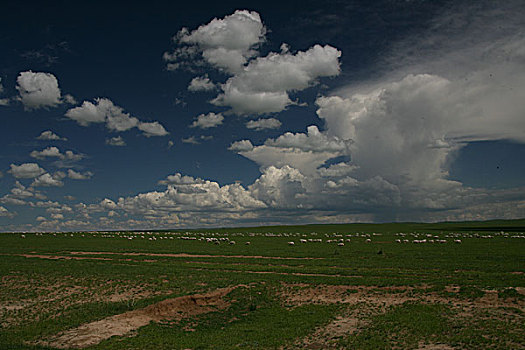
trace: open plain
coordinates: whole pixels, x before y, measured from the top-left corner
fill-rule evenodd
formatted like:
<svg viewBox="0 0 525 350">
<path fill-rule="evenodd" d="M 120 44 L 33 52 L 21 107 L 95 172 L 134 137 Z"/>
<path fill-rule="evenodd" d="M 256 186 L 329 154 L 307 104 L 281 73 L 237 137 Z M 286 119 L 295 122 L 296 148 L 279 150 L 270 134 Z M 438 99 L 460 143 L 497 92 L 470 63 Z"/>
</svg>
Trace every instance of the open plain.
<svg viewBox="0 0 525 350">
<path fill-rule="evenodd" d="M 525 349 L 525 229 L 523 220 L 473 223 L 311 225 L 183 231 L 138 231 L 54 233 L 5 233 L 0 235 L 0 349 L 11 349 L 351 349 Z"/>
</svg>

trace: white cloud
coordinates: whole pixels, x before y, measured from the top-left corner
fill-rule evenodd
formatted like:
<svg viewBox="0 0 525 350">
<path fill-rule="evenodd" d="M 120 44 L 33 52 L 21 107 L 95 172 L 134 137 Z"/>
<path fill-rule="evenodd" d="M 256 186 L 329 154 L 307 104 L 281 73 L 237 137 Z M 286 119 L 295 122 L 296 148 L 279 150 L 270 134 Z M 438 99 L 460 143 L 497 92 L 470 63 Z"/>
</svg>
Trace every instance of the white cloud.
<svg viewBox="0 0 525 350">
<path fill-rule="evenodd" d="M 73 105 L 78 103 L 74 96 L 70 95 L 71 94 L 66 94 L 63 99 L 65 103 Z"/>
<path fill-rule="evenodd" d="M 117 208 L 117 206 L 115 202 L 107 198 L 106 198 L 99 203 L 99 204 L 102 208 L 107 209 L 108 209 L 112 210 Z"/>
<path fill-rule="evenodd" d="M 164 136 L 169 134 L 161 124 L 155 121 L 156 122 L 141 122 L 138 126 L 139 130 L 143 131 L 145 136 L 147 137 L 158 136 Z"/>
<path fill-rule="evenodd" d="M 335 178 L 349 175 L 357 169 L 357 167 L 348 163 L 344 162 L 340 162 L 340 163 L 333 164 L 327 167 L 322 167 L 318 169 L 319 173 L 320 176 L 325 177 Z"/>
<path fill-rule="evenodd" d="M 269 139 L 262 145 L 250 148 L 251 144 L 244 140 L 239 143 L 235 143 L 230 146 L 230 149 L 249 159 L 254 161 L 264 168 L 271 166 L 280 168 L 286 165 L 299 170 L 302 174 L 311 175 L 317 173 L 317 168 L 321 166 L 330 159 L 347 154 L 350 142 L 342 140 L 335 136 L 329 136 L 320 132 L 316 126 L 309 126 L 307 129 L 307 134 L 299 133 L 294 134 L 289 132 L 282 135 L 275 139 Z"/>
<path fill-rule="evenodd" d="M 121 136 L 117 136 L 109 139 L 106 139 L 105 143 L 111 146 L 126 146 L 126 142 L 124 140 Z"/>
<path fill-rule="evenodd" d="M 76 121 L 83 126 L 87 126 L 91 123 L 101 123 L 106 122 L 108 129 L 116 131 L 123 131 L 128 130 L 138 125 L 138 119 L 130 116 L 129 114 L 124 112 L 122 108 L 113 104 L 113 102 L 105 98 L 96 98 L 94 103 L 85 100 L 80 107 L 76 107 L 71 109 L 66 112 L 66 116 Z"/>
<path fill-rule="evenodd" d="M 287 165 L 280 168 L 270 166 L 263 171 L 263 173 L 249 188 L 255 198 L 260 200 L 270 207 L 276 209 L 286 207 L 300 207 L 300 197 L 307 191 L 304 184 L 305 176 L 295 169 Z"/>
<path fill-rule="evenodd" d="M 168 177 L 164 180 L 159 181 L 159 184 L 172 185 L 184 185 L 203 184 L 206 182 L 205 181 L 199 178 L 194 178 L 190 176 L 179 174 L 181 173 L 175 173 L 177 174 L 166 176 Z"/>
<path fill-rule="evenodd" d="M 9 105 L 9 104 L 11 100 L 10 98 L 4 98 L 0 99 L 0 106 L 5 106 Z M 4 91 L 4 88 L 1 82 L 2 80 L 1 76 L 0 78 L 0 93 L 1 95 Z"/>
<path fill-rule="evenodd" d="M 280 128 L 282 124 L 278 119 L 272 118 L 259 118 L 261 119 L 248 121 L 245 126 L 249 129 L 254 129 L 257 131 L 259 131 L 267 129 L 278 129 Z"/>
<path fill-rule="evenodd" d="M 30 153 L 31 157 L 42 160 L 48 157 L 54 157 L 64 161 L 68 161 L 73 162 L 81 160 L 85 157 L 83 154 L 76 154 L 69 150 L 62 154 L 59 149 L 55 146 L 51 146 L 46 148 L 41 151 L 37 151 L 35 150 Z"/>
<path fill-rule="evenodd" d="M 193 136 L 191 136 L 187 138 L 183 138 L 180 140 L 184 143 L 192 144 L 197 145 L 195 144 L 200 144 L 200 142 Z"/>
<path fill-rule="evenodd" d="M 254 147 L 250 140 L 242 140 L 241 141 L 237 141 L 232 143 L 228 149 L 232 151 L 239 152 L 244 152 L 253 150 Z"/>
<path fill-rule="evenodd" d="M 61 172 L 56 172 L 56 173 L 52 175 L 48 173 L 43 174 L 36 178 L 35 179 L 31 185 L 33 187 L 60 187 L 64 185 L 65 184 L 61 181 L 65 176 L 65 174 Z"/>
<path fill-rule="evenodd" d="M 204 135 L 201 135 L 199 138 L 192 136 L 186 138 L 182 138 L 181 141 L 184 143 L 192 144 L 196 145 L 201 143 L 201 141 L 207 141 L 213 139 L 213 136 L 209 135 L 208 136 Z"/>
<path fill-rule="evenodd" d="M 192 128 L 198 127 L 202 129 L 214 128 L 223 123 L 224 118 L 220 113 L 216 114 L 212 112 L 211 112 L 207 114 L 202 114 L 196 117 L 196 120 L 189 126 Z"/>
<path fill-rule="evenodd" d="M 59 136 L 50 130 L 45 130 L 47 131 L 43 131 L 36 139 L 41 140 L 54 140 L 67 141 L 67 138 L 63 137 L 65 138 Z"/>
<path fill-rule="evenodd" d="M 353 140 L 350 150 L 353 163 L 360 168 L 355 173 L 362 178 L 379 175 L 394 183 L 407 182 L 430 186 L 444 186 L 448 184 L 447 177 L 451 157 L 467 142 L 474 141 L 506 139 L 525 143 L 525 120 L 518 111 L 519 102 L 498 88 L 493 87 L 491 82 L 478 82 L 473 86 L 463 80 L 452 81 L 435 75 L 420 74 L 407 76 L 400 81 L 384 84 L 366 94 L 354 94 L 348 97 L 331 96 L 318 99 L 318 115 L 326 121 L 327 134 Z"/>
<path fill-rule="evenodd" d="M 221 86 L 222 92 L 211 102 L 216 105 L 230 107 L 232 113 L 240 115 L 260 114 L 280 112 L 293 103 L 288 96 L 288 92 L 304 90 L 316 83 L 318 78 L 337 76 L 340 72 L 339 61 L 340 51 L 328 45 L 322 46 L 316 45 L 305 51 L 300 51 L 294 54 L 288 52 L 272 53 L 265 57 L 259 57 L 253 60 L 239 72 L 229 79 Z"/>
<path fill-rule="evenodd" d="M 216 85 L 206 76 L 202 76 L 204 77 L 196 77 L 192 79 L 188 87 L 188 90 L 193 92 L 204 91 L 211 91 L 216 89 Z"/>
<path fill-rule="evenodd" d="M 84 101 L 80 107 L 76 107 L 71 109 L 66 112 L 65 116 L 74 120 L 78 123 L 83 126 L 87 126 L 91 123 L 102 123 L 106 121 L 105 111 L 103 105 L 108 104 L 107 102 L 112 103 L 112 102 L 106 99 L 95 99 L 95 104 L 88 101 Z"/>
<path fill-rule="evenodd" d="M 237 87 L 227 83 L 221 86 L 224 92 L 211 101 L 215 106 L 226 106 L 231 107 L 232 113 L 240 115 L 254 115 L 276 113 L 285 110 L 287 106 L 292 105 L 293 103 L 286 92 L 260 92 L 245 90 L 241 90 Z"/>
<path fill-rule="evenodd" d="M 245 10 L 237 10 L 234 14 L 227 16 L 222 19 L 215 18 L 209 23 L 201 26 L 197 29 L 191 32 L 187 28 L 183 28 L 177 35 L 175 39 L 178 43 L 188 45 L 180 47 L 170 54 L 166 53 L 163 58 L 170 63 L 169 69 L 176 69 L 186 65 L 188 60 L 194 59 L 197 53 L 201 53 L 206 62 L 226 71 L 231 72 L 235 72 L 239 71 L 249 58 L 255 55 L 257 46 L 265 40 L 265 36 L 266 30 L 258 13 Z"/>
<path fill-rule="evenodd" d="M 11 169 L 7 171 L 12 174 L 16 178 L 34 178 L 45 173 L 46 171 L 40 167 L 37 163 L 26 163 L 19 165 L 11 164 L 10 167 Z"/>
<path fill-rule="evenodd" d="M 27 188 L 18 181 L 16 181 L 14 186 L 9 193 L 0 198 L 0 203 L 15 205 L 29 205 L 33 202 L 26 202 L 27 199 L 44 199 L 46 198 L 43 194 L 31 187 Z"/>
<path fill-rule="evenodd" d="M 264 57 L 260 57 L 257 48 L 265 39 L 266 30 L 257 12 L 237 11 L 233 14 L 222 19 L 215 19 L 191 32 L 185 27 L 177 35 L 176 41 L 179 46 L 173 53 L 164 53 L 164 59 L 170 63 L 169 69 L 183 68 L 195 63 L 197 54 L 201 53 L 206 62 L 232 76 L 224 83 L 219 85 L 222 92 L 209 102 L 215 105 L 230 108 L 229 113 L 240 115 L 255 115 L 281 112 L 289 106 L 298 103 L 290 100 L 289 93 L 303 90 L 316 84 L 320 77 L 335 77 L 340 73 L 339 60 L 342 52 L 328 45 L 315 45 L 307 50 L 291 53 L 287 44 L 282 44 L 280 52 L 272 52 Z M 208 77 L 195 77 L 189 85 L 189 91 L 210 90 L 215 87 Z M 274 121 L 272 127 L 276 128 Z"/>
<path fill-rule="evenodd" d="M 41 151 L 37 151 L 35 150 L 30 153 L 30 156 L 34 158 L 40 159 L 44 159 L 47 157 L 55 157 L 60 158 L 62 155 L 60 151 L 57 147 L 52 146 L 45 149 Z"/>
<path fill-rule="evenodd" d="M 0 207 L 0 217 L 10 217 L 10 218 L 14 216 L 14 214 L 8 211 L 5 207 L 1 206 Z"/>
<path fill-rule="evenodd" d="M 26 109 L 29 110 L 50 107 L 54 107 L 62 103 L 61 92 L 58 85 L 58 81 L 53 74 L 49 73 L 27 71 L 25 72 L 21 72 L 17 78 L 17 84 L 16 88 L 19 92 L 21 101 Z"/>
<path fill-rule="evenodd" d="M 106 127 L 110 130 L 120 132 L 128 130 L 135 127 L 144 132 L 145 136 L 163 136 L 168 134 L 162 125 L 157 122 L 141 122 L 136 118 L 125 112 L 121 107 L 117 106 L 107 98 L 96 98 L 93 103 L 85 100 L 80 107 L 76 107 L 71 109 L 66 112 L 65 116 L 74 120 L 82 126 L 87 126 L 91 123 L 106 123 Z"/>
<path fill-rule="evenodd" d="M 51 214 L 51 218 L 55 220 L 62 220 L 64 219 L 64 215 L 59 213 L 55 214 Z"/>
<path fill-rule="evenodd" d="M 90 179 L 93 175 L 93 173 L 89 171 L 83 173 L 77 172 L 71 169 L 68 169 L 68 177 L 75 180 L 85 180 Z"/>
<path fill-rule="evenodd" d="M 216 182 L 174 174 L 161 183 L 169 184 L 167 188 L 164 192 L 153 192 L 143 193 L 133 197 L 123 198 L 119 198 L 117 205 L 119 209 L 131 213 L 147 215 L 158 217 L 165 214 L 180 213 L 183 215 L 189 212 L 204 212 L 209 211 L 213 212 L 218 211 L 235 212 L 239 210 L 251 210 L 265 207 L 264 203 L 256 199 L 241 184 L 232 184 L 221 186 Z"/>
</svg>

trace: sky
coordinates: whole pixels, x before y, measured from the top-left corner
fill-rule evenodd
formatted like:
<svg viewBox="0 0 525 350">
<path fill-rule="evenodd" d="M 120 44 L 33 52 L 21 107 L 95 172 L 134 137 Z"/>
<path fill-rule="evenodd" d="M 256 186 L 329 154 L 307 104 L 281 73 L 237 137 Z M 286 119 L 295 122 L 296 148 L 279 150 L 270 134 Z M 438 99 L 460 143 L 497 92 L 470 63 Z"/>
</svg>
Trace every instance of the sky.
<svg viewBox="0 0 525 350">
<path fill-rule="evenodd" d="M 282 224 L 510 219 L 525 218 L 525 3 L 521 1 L 443 1 L 439 0 L 309 1 L 232 1 L 185 3 L 162 1 L 134 2 L 8 1 L 3 5 L 0 38 L 0 231 L 60 231 L 220 227 Z"/>
</svg>

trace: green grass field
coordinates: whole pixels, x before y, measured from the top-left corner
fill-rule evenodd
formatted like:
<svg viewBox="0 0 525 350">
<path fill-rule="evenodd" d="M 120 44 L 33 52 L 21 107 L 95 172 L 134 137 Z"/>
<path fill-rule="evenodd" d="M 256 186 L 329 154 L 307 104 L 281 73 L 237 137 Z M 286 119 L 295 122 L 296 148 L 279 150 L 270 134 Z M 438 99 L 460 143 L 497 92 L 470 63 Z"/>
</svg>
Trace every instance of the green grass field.
<svg viewBox="0 0 525 350">
<path fill-rule="evenodd" d="M 43 349 L 66 348 L 113 349 L 402 349 L 525 349 L 525 220 L 468 223 L 311 225 L 183 231 L 32 234 L 0 233 L 0 349 Z"/>
</svg>

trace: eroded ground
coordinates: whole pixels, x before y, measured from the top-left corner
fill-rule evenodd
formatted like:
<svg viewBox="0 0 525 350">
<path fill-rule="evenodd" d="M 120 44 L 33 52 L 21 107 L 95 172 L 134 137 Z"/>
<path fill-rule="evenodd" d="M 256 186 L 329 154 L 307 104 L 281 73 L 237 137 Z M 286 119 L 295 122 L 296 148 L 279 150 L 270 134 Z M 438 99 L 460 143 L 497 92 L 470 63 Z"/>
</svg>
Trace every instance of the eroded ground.
<svg viewBox="0 0 525 350">
<path fill-rule="evenodd" d="M 208 314 L 214 314 L 220 327 L 245 321 L 260 308 L 267 307 L 268 302 L 255 301 L 233 317 L 228 313 L 232 306 L 252 300 L 254 293 L 266 294 L 271 302 L 281 307 L 283 312 L 312 305 L 323 306 L 335 306 L 329 319 L 301 336 L 280 346 L 281 349 L 342 349 L 352 345 L 359 348 L 359 343 L 354 342 L 362 337 L 372 338 L 385 330 L 377 329 L 377 322 L 388 322 L 389 315 L 401 312 L 406 308 L 422 308 L 423 312 L 431 311 L 428 317 L 438 317 L 459 330 L 468 329 L 473 322 L 489 344 L 502 345 L 496 332 L 483 332 L 484 321 L 491 327 L 500 327 L 504 324 L 514 337 L 506 337 L 502 348 L 523 348 L 518 332 L 525 323 L 523 290 L 519 288 L 509 298 L 496 290 L 472 290 L 462 294 L 461 287 L 452 285 L 440 289 L 429 285 L 384 287 L 356 285 L 336 285 L 280 282 L 272 285 L 263 282 L 249 285 L 236 285 L 170 298 L 128 311 L 112 315 L 49 335 L 45 339 L 29 340 L 25 343 L 63 349 L 91 347 L 109 339 L 137 337 L 145 325 L 158 324 L 185 333 L 199 332 L 199 322 L 210 322 L 201 318 Z M 118 280 L 93 282 L 72 278 L 61 282 L 30 279 L 13 276 L 5 276 L 0 280 L 3 293 L 0 312 L 3 327 L 15 326 L 31 318 L 48 317 L 58 317 L 69 308 L 94 301 L 111 303 L 133 300 L 147 300 L 153 296 L 167 295 L 169 291 L 157 291 L 154 285 L 143 284 L 133 285 Z M 453 331 L 446 338 L 441 334 L 430 332 L 420 335 L 407 343 L 400 334 L 384 334 L 392 347 L 427 349 L 452 349 L 469 348 L 469 344 L 463 344 L 455 339 Z M 6 300 L 7 289 L 20 291 L 20 297 L 16 300 Z M 30 294 L 23 295 L 26 285 L 35 285 Z M 201 283 L 200 288 L 207 289 L 207 283 Z M 220 314 L 228 315 L 221 319 Z"/>
</svg>

